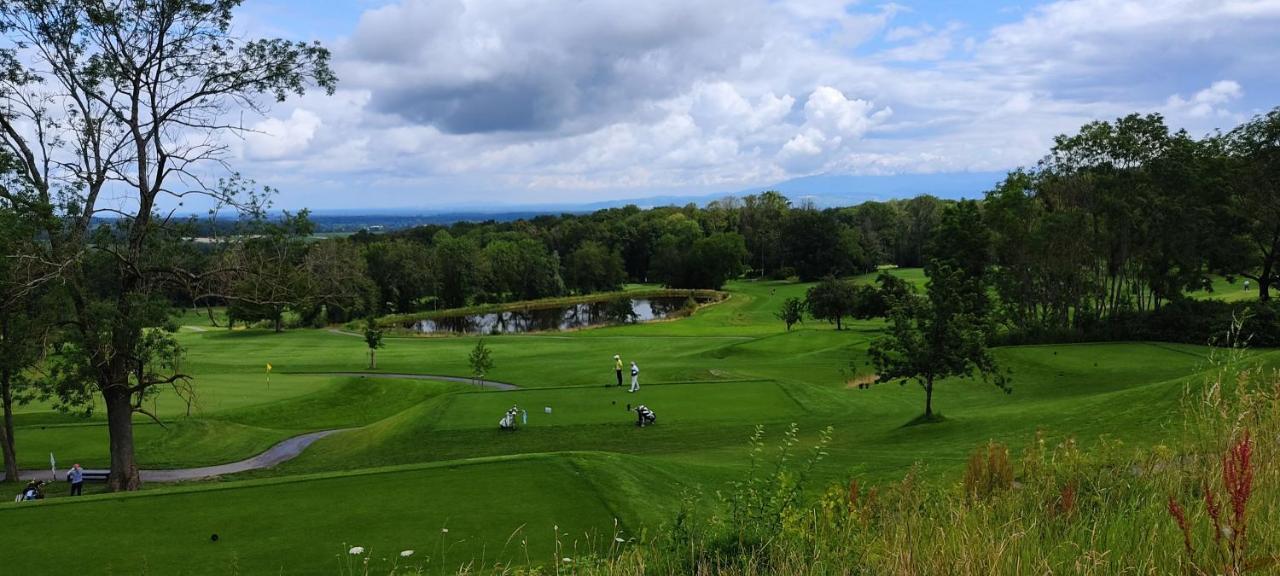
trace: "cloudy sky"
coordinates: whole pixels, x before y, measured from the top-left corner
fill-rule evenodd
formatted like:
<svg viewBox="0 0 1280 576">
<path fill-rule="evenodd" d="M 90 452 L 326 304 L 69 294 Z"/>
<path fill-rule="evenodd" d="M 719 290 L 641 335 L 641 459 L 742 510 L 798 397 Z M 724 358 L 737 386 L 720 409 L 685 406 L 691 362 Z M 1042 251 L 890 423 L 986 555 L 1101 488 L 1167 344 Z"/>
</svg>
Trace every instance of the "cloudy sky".
<svg viewBox="0 0 1280 576">
<path fill-rule="evenodd" d="M 282 191 L 278 206 L 325 208 L 438 208 L 503 204 L 574 203 L 665 194 L 704 194 L 747 189 L 811 174 L 903 174 L 1000 171 L 1032 163 L 1047 151 L 1052 137 L 1094 119 L 1109 119 L 1134 111 L 1163 113 L 1171 124 L 1201 135 L 1280 104 L 1280 0 L 1065 0 L 1053 2 L 906 0 L 891 3 L 835 0 L 327 0 L 246 0 L 238 22 L 244 33 L 321 41 L 332 48 L 341 86 L 333 97 L 314 94 L 273 108 L 254 133 L 235 145 L 237 169 Z"/>
</svg>

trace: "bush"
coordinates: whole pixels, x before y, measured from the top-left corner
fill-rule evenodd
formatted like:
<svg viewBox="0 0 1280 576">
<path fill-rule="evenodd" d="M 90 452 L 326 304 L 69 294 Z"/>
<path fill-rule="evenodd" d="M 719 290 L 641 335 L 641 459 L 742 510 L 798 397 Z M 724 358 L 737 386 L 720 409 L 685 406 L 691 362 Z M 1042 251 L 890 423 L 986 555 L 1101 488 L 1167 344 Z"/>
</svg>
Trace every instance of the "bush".
<svg viewBox="0 0 1280 576">
<path fill-rule="evenodd" d="M 1165 305 L 1156 311 L 1123 314 L 1083 326 L 1075 330 L 1042 329 L 1005 332 L 996 336 L 995 340 L 998 345 L 1146 340 L 1193 344 L 1219 343 L 1239 322 L 1242 329 L 1241 337 L 1250 347 L 1280 347 L 1280 302 L 1262 302 L 1230 303 L 1212 300 L 1181 299 Z"/>
</svg>

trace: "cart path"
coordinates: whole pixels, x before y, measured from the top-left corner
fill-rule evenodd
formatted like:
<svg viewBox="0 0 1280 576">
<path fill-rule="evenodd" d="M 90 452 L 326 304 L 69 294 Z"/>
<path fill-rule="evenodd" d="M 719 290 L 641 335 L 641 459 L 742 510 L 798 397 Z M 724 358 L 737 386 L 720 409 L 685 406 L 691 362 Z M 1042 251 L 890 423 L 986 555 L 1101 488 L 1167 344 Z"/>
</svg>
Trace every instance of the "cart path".
<svg viewBox="0 0 1280 576">
<path fill-rule="evenodd" d="M 313 375 L 399 379 L 428 380 L 451 382 L 474 385 L 486 389 L 506 391 L 519 390 L 518 386 L 509 383 L 455 376 L 426 374 L 404 373 L 357 372 L 282 372 L 282 374 L 299 375 Z"/>
<path fill-rule="evenodd" d="M 330 435 L 350 429 L 334 429 L 303 434 L 284 440 L 258 455 L 241 461 L 212 466 L 194 468 L 159 470 L 141 470 L 140 474 L 143 482 L 174 482 L 196 480 L 272 467 L 296 457 L 314 442 Z M 19 475 L 23 480 L 55 480 L 51 470 L 22 470 Z M 60 470 L 57 480 L 65 480 L 66 470 Z M 86 472 L 105 472 L 105 470 L 94 470 L 86 469 Z"/>
<path fill-rule="evenodd" d="M 143 482 L 177 482 L 203 479 L 272 467 L 297 457 L 314 442 L 330 435 L 351 429 L 347 428 L 313 432 L 285 439 L 259 455 L 240 461 L 218 465 L 194 468 L 155 470 L 140 470 Z M 518 390 L 517 386 L 508 383 L 453 376 L 403 373 L 333 372 L 290 372 L 296 374 L 321 375 L 445 381 L 475 385 L 485 389 L 505 391 Z M 20 479 L 54 481 L 54 476 L 51 470 L 20 470 Z M 59 472 L 58 480 L 65 480 L 66 470 Z M 105 470 L 86 469 L 86 472 L 105 472 Z"/>
</svg>

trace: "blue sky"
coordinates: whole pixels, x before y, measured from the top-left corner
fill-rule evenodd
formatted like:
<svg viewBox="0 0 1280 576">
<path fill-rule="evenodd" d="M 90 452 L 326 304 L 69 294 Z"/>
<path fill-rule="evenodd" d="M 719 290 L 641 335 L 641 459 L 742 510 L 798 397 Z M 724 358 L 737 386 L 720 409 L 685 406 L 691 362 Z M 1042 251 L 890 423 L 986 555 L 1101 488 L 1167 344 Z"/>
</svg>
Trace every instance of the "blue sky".
<svg viewBox="0 0 1280 576">
<path fill-rule="evenodd" d="M 586 202 L 669 194 L 704 194 L 749 189 L 814 174 L 893 175 L 1001 171 L 1033 163 L 1046 152 L 1054 135 L 1075 130 L 1083 123 L 1133 112 L 1160 112 L 1171 125 L 1199 134 L 1230 126 L 1280 103 L 1280 0 L 1063 0 L 1048 2 L 905 0 L 890 3 L 831 0 L 591 0 L 355 0 L 349 1 L 245 0 L 237 23 L 244 35 L 319 40 L 332 48 L 341 85 L 332 98 L 314 94 L 276 106 L 252 124 L 258 131 L 233 143 L 236 169 L 281 191 L 278 206 L 323 208 L 438 208 Z"/>
</svg>

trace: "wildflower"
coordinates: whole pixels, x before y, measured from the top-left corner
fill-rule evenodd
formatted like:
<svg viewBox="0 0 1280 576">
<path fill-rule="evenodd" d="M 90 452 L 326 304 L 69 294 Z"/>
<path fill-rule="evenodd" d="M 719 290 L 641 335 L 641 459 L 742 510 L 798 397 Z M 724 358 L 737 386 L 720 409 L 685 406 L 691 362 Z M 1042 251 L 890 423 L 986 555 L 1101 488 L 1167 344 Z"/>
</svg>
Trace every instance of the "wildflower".
<svg viewBox="0 0 1280 576">
<path fill-rule="evenodd" d="M 360 546 L 357 546 L 350 548 L 348 553 L 351 555 L 361 555 L 365 552 L 365 548 Z"/>
<path fill-rule="evenodd" d="M 619 537 L 615 537 L 615 541 L 619 543 L 624 543 L 625 541 L 623 538 Z"/>
<path fill-rule="evenodd" d="M 444 533 L 448 533 L 449 531 L 449 529 L 447 528 L 442 528 L 441 532 Z"/>
<path fill-rule="evenodd" d="M 405 558 L 407 558 L 413 556 L 415 552 L 414 550 L 404 550 L 400 552 L 400 557 Z"/>
<path fill-rule="evenodd" d="M 1246 506 L 1252 491 L 1253 470 L 1251 462 L 1252 448 L 1252 443 L 1248 430 L 1244 431 L 1241 439 L 1223 456 L 1223 480 L 1230 497 L 1230 502 L 1233 514 L 1231 524 L 1234 530 L 1242 535 L 1245 531 L 1247 510 Z"/>
<path fill-rule="evenodd" d="M 1215 544 L 1221 545 L 1221 539 L 1224 534 L 1223 528 L 1227 528 L 1221 524 L 1221 509 L 1213 493 L 1206 482 L 1203 488 L 1203 493 L 1207 512 L 1213 524 Z"/>
<path fill-rule="evenodd" d="M 1184 541 L 1184 546 L 1188 554 L 1192 553 L 1192 545 L 1190 535 L 1190 528 L 1186 518 L 1184 509 L 1180 504 L 1173 496 L 1169 496 L 1168 501 L 1168 511 L 1175 521 L 1183 535 Z"/>
<path fill-rule="evenodd" d="M 568 563 L 572 562 L 572 559 L 568 557 L 561 558 L 563 562 Z"/>
</svg>

